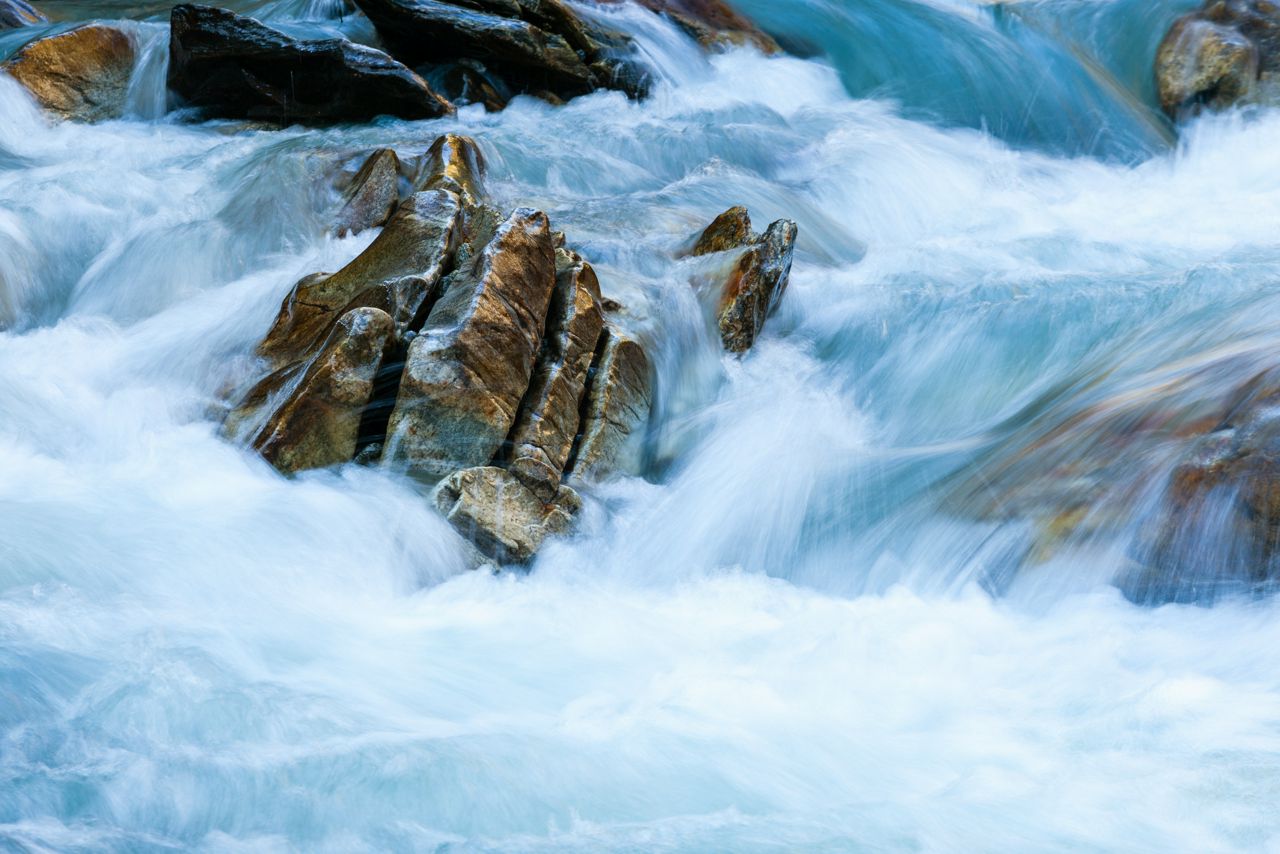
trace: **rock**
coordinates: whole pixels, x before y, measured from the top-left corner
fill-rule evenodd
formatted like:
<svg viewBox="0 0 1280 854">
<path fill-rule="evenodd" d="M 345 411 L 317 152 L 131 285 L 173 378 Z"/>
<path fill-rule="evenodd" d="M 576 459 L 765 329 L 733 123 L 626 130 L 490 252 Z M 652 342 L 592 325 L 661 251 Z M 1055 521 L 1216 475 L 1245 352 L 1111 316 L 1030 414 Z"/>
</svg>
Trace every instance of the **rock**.
<svg viewBox="0 0 1280 854">
<path fill-rule="evenodd" d="M 128 86 L 135 62 L 135 45 L 133 39 L 120 29 L 102 24 L 90 24 L 28 43 L 0 67 L 26 88 L 43 108 L 67 119 L 91 122 L 119 117 L 123 114 Z"/>
<path fill-rule="evenodd" d="M 426 189 L 442 189 L 456 194 L 462 201 L 465 207 L 473 208 L 481 203 L 485 196 L 484 182 L 485 166 L 484 157 L 475 141 L 468 137 L 454 134 L 445 134 L 435 140 L 427 152 L 422 167 L 422 186 Z"/>
<path fill-rule="evenodd" d="M 414 72 L 379 51 L 340 39 L 299 41 L 249 18 L 215 7 L 183 4 L 172 8 L 168 86 L 190 104 L 218 117 L 259 119 L 282 123 L 297 121 L 320 123 L 369 120 L 381 114 L 410 119 L 434 118 L 450 113 L 453 108 Z"/>
<path fill-rule="evenodd" d="M 556 252 L 557 279 L 548 314 L 541 353 L 512 434 L 512 448 L 508 469 L 543 501 L 550 501 L 556 494 L 577 433 L 585 385 L 604 322 L 600 302 L 599 283 L 591 266 L 575 253 L 561 249 Z"/>
<path fill-rule="evenodd" d="M 651 403 L 651 367 L 645 351 L 636 340 L 615 326 L 609 325 L 604 329 L 588 384 L 579 437 L 570 464 L 570 471 L 574 477 L 589 482 L 601 481 L 618 469 L 628 467 L 631 462 L 626 456 L 633 434 L 647 422 Z"/>
<path fill-rule="evenodd" d="M 699 236 L 695 242 L 690 254 L 698 256 L 744 247 L 755 240 L 747 208 L 743 206 L 735 206 L 716 217 Z"/>
<path fill-rule="evenodd" d="M 1274 103 L 1280 100 L 1280 79 L 1280 8 L 1269 0 L 1211 0 L 1202 8 L 1178 19 L 1166 34 L 1157 51 L 1155 73 L 1161 108 L 1171 117 L 1176 118 L 1201 108 L 1220 109 L 1234 104 L 1255 101 Z"/>
<path fill-rule="evenodd" d="M 0 0 L 0 30 L 8 29 L 47 22 L 48 18 L 23 0 Z"/>
<path fill-rule="evenodd" d="M 641 5 L 668 18 L 706 49 L 720 49 L 725 47 L 750 44 L 767 54 L 781 53 L 781 49 L 775 40 L 722 0 L 640 0 Z"/>
<path fill-rule="evenodd" d="M 373 308 L 357 308 L 345 313 L 334 326 L 315 358 L 301 371 L 281 378 L 287 381 L 269 396 L 273 399 L 284 397 L 251 443 L 278 470 L 287 473 L 345 463 L 354 457 L 362 414 L 372 395 L 374 377 L 393 341 L 394 323 L 386 312 Z"/>
<path fill-rule="evenodd" d="M 497 467 L 483 466 L 456 471 L 440 483 L 435 494 L 436 504 L 440 511 L 462 535 L 472 541 L 481 552 L 502 563 L 525 563 L 535 554 L 548 535 L 566 533 L 571 529 L 575 515 L 581 506 L 581 500 L 571 488 L 562 485 L 550 502 L 544 502 L 507 471 Z"/>
<path fill-rule="evenodd" d="M 730 352 L 741 353 L 751 348 L 768 315 L 775 309 L 787 287 L 797 229 L 796 225 L 788 220 L 780 220 L 771 224 L 760 241 L 746 251 L 734 267 L 721 292 L 717 317 L 717 322 L 723 345 Z"/>
<path fill-rule="evenodd" d="M 450 276 L 446 289 L 422 330 L 410 346 L 395 408 L 391 415 L 384 458 L 422 478 L 438 479 L 460 469 L 489 464 L 508 435 L 529 382 L 540 345 L 544 321 L 555 281 L 555 258 L 546 214 L 522 207 L 501 224 L 483 250 Z"/>
<path fill-rule="evenodd" d="M 466 59 L 477 60 L 520 90 L 546 88 L 572 95 L 585 94 L 597 87 L 597 81 L 584 61 L 562 36 L 546 32 L 527 21 L 432 0 L 358 0 L 358 4 L 374 24 L 380 35 L 395 55 L 412 64 L 450 62 Z"/>
<path fill-rule="evenodd" d="M 344 206 L 337 216 L 334 230 L 337 235 L 355 234 L 367 228 L 382 226 L 390 219 L 400 201 L 400 163 L 395 151 L 383 147 L 370 155 L 352 180 Z"/>
<path fill-rule="evenodd" d="M 451 264 L 460 237 L 461 205 L 456 195 L 443 190 L 425 190 L 403 202 L 379 236 L 357 258 L 334 274 L 316 273 L 299 281 L 285 300 L 274 324 L 258 350 L 275 370 L 304 358 L 318 340 L 322 340 L 331 324 L 346 311 L 359 306 L 378 307 L 390 314 L 401 337 L 425 315 L 435 298 L 440 280 Z"/>
<path fill-rule="evenodd" d="M 480 63 L 468 60 L 464 60 L 457 63 L 443 67 L 431 78 L 443 95 L 458 104 L 482 104 L 488 112 L 497 112 L 506 107 L 511 97 L 511 92 L 502 80 L 489 74 Z"/>
</svg>

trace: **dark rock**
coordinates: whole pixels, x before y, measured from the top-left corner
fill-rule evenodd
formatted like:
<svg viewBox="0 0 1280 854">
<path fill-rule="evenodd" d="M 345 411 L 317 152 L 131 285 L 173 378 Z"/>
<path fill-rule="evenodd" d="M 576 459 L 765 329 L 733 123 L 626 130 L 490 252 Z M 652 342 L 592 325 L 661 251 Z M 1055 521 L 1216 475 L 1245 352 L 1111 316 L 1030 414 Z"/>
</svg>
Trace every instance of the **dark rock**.
<svg viewBox="0 0 1280 854">
<path fill-rule="evenodd" d="M 437 70 L 429 77 L 442 94 L 456 104 L 482 104 L 488 112 L 497 112 L 506 107 L 511 97 L 511 91 L 501 79 L 489 74 L 480 63 L 464 60 Z"/>
<path fill-rule="evenodd" d="M 0 30 L 8 29 L 47 22 L 48 18 L 23 0 L 0 0 Z"/>
<path fill-rule="evenodd" d="M 1210 0 L 1204 7 L 1178 19 L 1166 34 L 1157 51 L 1155 70 L 1157 88 L 1162 109 L 1173 118 L 1204 108 L 1216 109 L 1253 101 L 1272 103 L 1280 102 L 1280 7 L 1267 0 Z"/>
<path fill-rule="evenodd" d="M 389 315 L 376 308 L 357 308 L 345 313 L 334 326 L 316 356 L 301 370 L 272 375 L 280 382 L 280 388 L 258 391 L 254 396 L 274 400 L 283 398 L 252 442 L 254 448 L 283 473 L 340 464 L 351 460 L 355 454 L 358 431 L 363 411 L 371 397 L 374 377 L 393 340 L 394 326 Z"/>
<path fill-rule="evenodd" d="M 767 54 L 774 54 L 782 52 L 777 42 L 722 0 L 640 0 L 641 5 L 667 17 L 705 48 L 714 49 L 732 46 L 750 44 Z"/>
<path fill-rule="evenodd" d="M 353 179 L 346 195 L 346 202 L 337 217 L 334 230 L 337 235 L 355 234 L 367 228 L 382 226 L 390 219 L 400 201 L 400 163 L 395 151 L 383 147 L 369 156 Z"/>
<path fill-rule="evenodd" d="M 589 482 L 601 481 L 615 471 L 629 466 L 628 451 L 633 447 L 632 437 L 648 420 L 651 403 L 651 367 L 645 351 L 636 340 L 615 326 L 608 325 L 602 333 L 587 390 L 577 447 L 569 467 L 574 477 Z"/>
<path fill-rule="evenodd" d="M 440 483 L 435 494 L 437 507 L 450 523 L 483 553 L 502 563 L 525 563 L 536 553 L 548 535 L 566 533 L 571 529 L 575 515 L 581 506 L 581 500 L 571 488 L 562 485 L 550 501 L 544 502 L 510 473 L 498 467 L 484 466 L 456 471 Z"/>
<path fill-rule="evenodd" d="M 117 28 L 100 24 L 90 24 L 28 43 L 0 67 L 25 87 L 42 107 L 66 119 L 91 122 L 120 117 L 123 113 L 127 91 L 135 60 L 135 44 L 130 36 Z"/>
<path fill-rule="evenodd" d="M 539 352 L 545 316 L 555 282 L 555 258 L 546 214 L 528 209 L 517 209 L 498 229 L 485 248 L 450 276 L 445 293 L 435 305 L 426 325 L 410 346 L 396 404 L 390 420 L 384 458 L 422 477 L 435 480 L 460 469 L 488 463 L 499 450 L 513 424 Z"/>
<path fill-rule="evenodd" d="M 591 266 L 575 253 L 561 249 L 556 252 L 557 279 L 549 310 L 541 354 L 512 435 L 512 449 L 508 469 L 543 500 L 550 501 L 556 493 L 576 437 L 585 385 L 604 322 L 600 304 L 599 283 Z"/>
<path fill-rule="evenodd" d="M 300 41 L 251 19 L 219 8 L 182 4 L 171 10 L 169 87 L 190 104 L 220 117 L 260 119 L 284 123 L 295 121 L 322 123 L 345 121 L 365 121 L 384 114 L 413 120 L 447 115 L 453 108 L 415 73 L 379 51 L 340 39 Z"/>
</svg>

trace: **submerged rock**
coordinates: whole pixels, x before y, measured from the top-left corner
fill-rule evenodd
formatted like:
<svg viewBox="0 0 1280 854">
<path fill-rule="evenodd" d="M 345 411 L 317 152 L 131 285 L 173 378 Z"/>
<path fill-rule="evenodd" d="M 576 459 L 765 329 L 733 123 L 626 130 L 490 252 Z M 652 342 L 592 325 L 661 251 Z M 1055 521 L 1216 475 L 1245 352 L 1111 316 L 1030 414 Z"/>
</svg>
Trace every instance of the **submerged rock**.
<svg viewBox="0 0 1280 854">
<path fill-rule="evenodd" d="M 570 487 L 560 486 L 550 501 L 543 501 L 508 471 L 491 465 L 456 471 L 440 483 L 435 494 L 436 507 L 454 527 L 483 553 L 502 563 L 526 563 L 538 550 L 547 536 L 569 532 L 582 501 Z"/>
<path fill-rule="evenodd" d="M 778 220 L 770 225 L 763 236 L 753 235 L 747 209 L 739 206 L 730 209 L 716 218 L 699 236 L 692 251 L 692 255 L 706 255 L 746 248 L 717 278 L 716 320 L 724 349 L 740 354 L 750 349 L 768 317 L 776 308 L 787 286 L 798 228 L 791 220 Z"/>
<path fill-rule="evenodd" d="M 252 397 L 284 397 L 252 441 L 252 446 L 284 474 L 348 462 L 355 456 L 358 432 L 363 413 L 372 395 L 374 378 L 393 341 L 394 325 L 388 313 L 374 308 L 357 308 L 343 314 L 314 358 L 303 367 L 275 374 Z"/>
<path fill-rule="evenodd" d="M 433 91 L 421 77 L 382 52 L 341 39 L 297 40 L 251 19 L 216 7 L 182 4 L 171 10 L 169 87 L 190 104 L 220 117 L 257 119 L 283 123 L 295 121 L 312 122 L 365 121 L 382 114 L 411 119 L 433 118 L 452 112 L 452 106 Z"/>
<path fill-rule="evenodd" d="M 23 0 L 0 0 L 0 30 L 8 29 L 47 22 L 48 18 Z"/>
<path fill-rule="evenodd" d="M 1280 69 L 1280 7 L 1267 0 L 1210 0 L 1205 6 L 1177 20 L 1166 34 L 1157 51 L 1155 73 L 1161 108 L 1173 119 L 1201 108 L 1219 109 L 1243 102 L 1258 101 L 1274 103 L 1280 101 L 1276 76 Z"/>
<path fill-rule="evenodd" d="M 541 342 L 544 321 L 555 281 L 555 258 L 547 215 L 522 207 L 501 224 L 483 250 L 466 267 L 455 272 L 421 332 L 410 346 L 396 404 L 390 419 L 385 457 L 419 476 L 435 480 L 458 469 L 487 464 L 498 451 L 511 428 L 528 385 Z"/>
<path fill-rule="evenodd" d="M 135 62 L 135 44 L 131 36 L 116 27 L 99 24 L 90 24 L 28 43 L 0 67 L 26 88 L 42 107 L 66 119 L 90 122 L 118 118 L 123 114 L 129 82 Z"/>
</svg>

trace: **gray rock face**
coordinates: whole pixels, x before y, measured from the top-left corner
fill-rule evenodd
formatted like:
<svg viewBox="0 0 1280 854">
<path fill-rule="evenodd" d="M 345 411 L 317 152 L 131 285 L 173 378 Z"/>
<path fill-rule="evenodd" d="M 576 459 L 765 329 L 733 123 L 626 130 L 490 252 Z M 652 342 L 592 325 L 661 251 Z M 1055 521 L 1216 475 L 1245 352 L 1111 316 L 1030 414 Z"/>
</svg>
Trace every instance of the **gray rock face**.
<svg viewBox="0 0 1280 854">
<path fill-rule="evenodd" d="M 23 0 L 0 0 L 0 30 L 9 29 L 46 22 L 48 20 L 45 16 Z"/>
<path fill-rule="evenodd" d="M 557 269 L 556 284 L 548 314 L 542 351 L 512 435 L 512 448 L 509 470 L 543 500 L 551 500 L 557 491 L 577 433 L 581 406 L 587 377 L 604 324 L 598 280 L 593 269 L 577 254 L 561 249 L 556 251 Z"/>
<path fill-rule="evenodd" d="M 355 454 L 358 431 L 363 412 L 371 397 L 374 377 L 393 341 L 394 326 L 389 315 L 376 308 L 357 308 L 345 313 L 334 326 L 316 356 L 304 367 L 279 376 L 284 383 L 271 396 L 284 398 L 252 441 L 254 449 L 285 474 L 350 461 Z"/>
<path fill-rule="evenodd" d="M 1167 33 L 1157 51 L 1155 73 L 1161 107 L 1170 117 L 1177 118 L 1204 108 L 1217 109 L 1252 101 L 1272 103 L 1280 102 L 1280 8 L 1267 0 L 1211 0 L 1200 9 L 1178 19 Z"/>
<path fill-rule="evenodd" d="M 336 220 L 334 231 L 340 236 L 359 233 L 367 228 L 382 226 L 389 220 L 400 202 L 400 175 L 401 167 L 396 153 L 392 149 L 383 148 L 375 151 L 369 156 L 353 179 L 346 195 L 346 201 Z"/>
<path fill-rule="evenodd" d="M 629 462 L 625 457 L 631 438 L 648 420 L 652 396 L 651 367 L 643 347 L 634 339 L 616 327 L 610 326 L 605 329 L 589 384 L 580 431 L 579 443 L 570 466 L 573 477 L 590 482 L 600 481 Z"/>
<path fill-rule="evenodd" d="M 135 45 L 133 39 L 121 30 L 103 24 L 89 24 L 29 43 L 0 67 L 26 88 L 43 108 L 65 119 L 88 122 L 117 118 L 123 114 L 128 86 L 135 62 Z"/>
<path fill-rule="evenodd" d="M 281 122 L 310 122 L 365 121 L 384 114 L 410 119 L 433 118 L 451 113 L 453 107 L 433 91 L 421 77 L 382 52 L 341 39 L 297 40 L 247 17 L 213 7 L 186 4 L 175 6 L 171 15 L 169 88 L 191 104 L 214 116 Z"/>
<path fill-rule="evenodd" d="M 572 528 L 575 515 L 581 506 L 581 500 L 571 488 L 562 485 L 550 501 L 543 501 L 506 470 L 489 465 L 455 472 L 439 484 L 435 494 L 437 508 L 461 534 L 471 540 L 481 552 L 503 563 L 525 563 L 536 553 L 547 536 L 566 533 Z"/>
<path fill-rule="evenodd" d="M 516 417 L 540 347 L 545 316 L 555 282 L 555 258 L 546 214 L 528 209 L 517 209 L 499 228 L 470 266 L 451 275 L 447 290 L 410 346 L 395 408 L 390 419 L 385 457 L 423 478 L 436 480 L 456 470 L 488 463 L 499 450 Z"/>
</svg>

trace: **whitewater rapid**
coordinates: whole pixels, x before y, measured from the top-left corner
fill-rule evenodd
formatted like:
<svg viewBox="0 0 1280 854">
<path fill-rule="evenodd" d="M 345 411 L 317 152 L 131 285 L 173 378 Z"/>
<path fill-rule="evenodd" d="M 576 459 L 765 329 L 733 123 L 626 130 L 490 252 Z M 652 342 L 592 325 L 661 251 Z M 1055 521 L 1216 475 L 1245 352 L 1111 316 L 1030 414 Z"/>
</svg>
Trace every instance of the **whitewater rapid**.
<svg viewBox="0 0 1280 854">
<path fill-rule="evenodd" d="M 1044 104 L 1001 89 L 1037 58 L 1076 56 L 1039 30 L 1002 34 L 973 6 L 930 4 L 922 33 L 903 32 L 915 3 L 841 7 L 797 2 L 743 7 L 783 35 L 815 32 L 812 60 L 734 51 L 708 59 L 656 18 L 619 11 L 662 79 L 645 103 L 601 92 L 556 108 L 525 98 L 496 115 L 471 106 L 448 120 L 312 130 L 187 123 L 163 112 L 164 25 L 137 23 L 144 50 L 129 118 L 97 125 L 51 124 L 0 75 L 0 386 L 0 846 L 22 851 L 1240 851 L 1280 847 L 1280 614 L 1273 599 L 1140 608 L 1110 584 L 1125 543 L 1096 543 L 1023 568 L 1017 529 L 949 514 L 936 501 L 948 477 L 999 442 L 1008 421 L 1051 390 L 1085 375 L 1136 376 L 1168 356 L 1253 336 L 1280 350 L 1279 114 L 1208 116 L 1173 136 L 1144 106 L 1133 56 L 1080 64 L 1099 88 L 1067 82 Z M 497 204 L 540 206 L 597 267 L 605 293 L 631 305 L 654 339 L 658 394 L 645 473 L 591 493 L 577 535 L 547 544 L 529 574 L 469 572 L 461 543 L 407 479 L 356 464 L 287 479 L 218 435 L 219 403 L 298 277 L 343 266 L 374 237 L 326 237 L 332 167 L 376 145 L 417 153 L 442 131 L 466 132 L 482 144 Z M 730 204 L 747 204 L 758 224 L 788 216 L 801 230 L 790 286 L 762 341 L 742 360 L 724 355 L 672 250 Z M 865 65 L 825 44 L 862 37 L 871 19 L 917 56 L 938 27 L 956 34 L 942 67 L 972 70 L 940 93 L 887 60 Z M 1115 0 L 1087 19 L 1074 4 L 1018 4 L 1074 33 L 1089 19 L 1141 31 L 1136 4 Z M 329 14 L 320 4 L 258 6 L 285 21 Z M 1004 77 L 970 61 L 973 50 L 998 50 Z M 1020 569 L 993 597 L 991 576 Z"/>
</svg>

